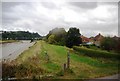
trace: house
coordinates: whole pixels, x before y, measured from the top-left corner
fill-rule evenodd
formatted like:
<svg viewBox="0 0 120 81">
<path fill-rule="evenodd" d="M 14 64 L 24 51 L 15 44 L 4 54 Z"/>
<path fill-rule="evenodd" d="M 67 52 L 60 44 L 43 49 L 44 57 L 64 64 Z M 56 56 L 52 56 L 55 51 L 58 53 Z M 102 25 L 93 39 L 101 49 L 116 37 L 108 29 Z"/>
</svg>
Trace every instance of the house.
<svg viewBox="0 0 120 81">
<path fill-rule="evenodd" d="M 94 37 L 94 43 L 96 46 L 100 46 L 100 43 L 104 37 L 104 36 L 99 33 L 99 34 Z"/>
<path fill-rule="evenodd" d="M 94 37 L 90 37 L 89 40 L 90 38 L 90 43 L 91 41 L 94 45 Z"/>
<path fill-rule="evenodd" d="M 81 36 L 83 45 L 84 44 L 89 45 L 93 44 L 92 40 L 91 42 L 90 39 L 82 35 Z"/>
<path fill-rule="evenodd" d="M 120 37 L 114 36 L 113 39 L 118 40 L 119 40 Z"/>
<path fill-rule="evenodd" d="M 81 36 L 83 45 L 84 44 L 91 45 L 91 44 L 95 44 L 96 46 L 100 46 L 100 44 L 101 40 L 105 37 L 99 33 L 99 34 L 94 37 L 92 37 L 88 38 L 82 35 Z"/>
<path fill-rule="evenodd" d="M 83 43 L 87 43 L 91 40 L 90 39 L 82 35 L 81 34 L 82 42 Z"/>
</svg>

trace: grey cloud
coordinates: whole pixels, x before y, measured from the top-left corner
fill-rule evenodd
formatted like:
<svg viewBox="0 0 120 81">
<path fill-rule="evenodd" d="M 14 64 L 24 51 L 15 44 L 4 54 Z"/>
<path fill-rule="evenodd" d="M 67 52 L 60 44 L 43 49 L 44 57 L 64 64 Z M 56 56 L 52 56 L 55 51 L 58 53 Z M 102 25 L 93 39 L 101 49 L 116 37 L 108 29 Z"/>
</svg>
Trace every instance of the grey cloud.
<svg viewBox="0 0 120 81">
<path fill-rule="evenodd" d="M 49 9 L 58 9 L 58 8 L 54 3 L 50 2 L 41 2 L 41 4 L 45 7 Z"/>
<path fill-rule="evenodd" d="M 94 21 L 90 21 L 90 22 L 86 24 L 72 23 L 71 22 L 70 26 L 78 27 L 80 30 L 81 34 L 89 37 L 97 35 L 99 33 L 103 34 L 105 37 L 107 34 L 111 35 L 115 34 L 113 35 L 117 34 L 118 29 L 118 25 L 117 27 L 118 23 L 117 22 L 107 23 L 102 23 L 98 24 Z"/>
<path fill-rule="evenodd" d="M 117 5 L 119 3 L 117 2 L 100 2 L 97 4 L 104 5 Z"/>
<path fill-rule="evenodd" d="M 118 4 L 118 35 L 120 38 L 120 1 Z"/>
<path fill-rule="evenodd" d="M 2 24 L 9 24 L 14 22 L 15 21 L 19 20 L 20 19 L 19 16 L 13 15 L 11 15 L 9 11 L 8 13 L 6 12 L 2 12 Z"/>
<path fill-rule="evenodd" d="M 4 28 L 2 29 L 13 30 L 17 29 L 20 30 L 30 30 L 39 32 L 39 34 L 44 35 L 45 35 L 52 29 L 56 27 L 63 27 L 67 30 L 71 27 L 76 27 L 80 28 L 81 34 L 88 36 L 95 35 L 96 33 L 96 31 L 100 31 L 104 33 L 107 32 L 115 32 L 117 29 L 117 23 L 113 21 L 115 20 L 98 19 L 92 18 L 94 19 L 88 18 L 90 20 L 85 24 L 84 24 L 80 22 L 79 23 L 75 22 L 69 22 L 65 21 L 65 20 L 64 16 L 60 15 L 60 16 L 55 19 L 57 20 L 51 19 L 53 18 L 49 15 L 47 16 L 44 14 L 37 14 L 40 12 L 35 11 L 36 5 L 33 3 L 15 3 L 10 2 L 6 3 L 3 3 L 2 8 L 3 9 L 2 16 Z M 95 2 L 73 2 L 69 3 L 65 3 L 62 7 L 67 7 L 65 8 L 71 9 L 76 13 L 81 14 L 81 12 L 84 13 L 88 13 L 84 11 L 89 9 L 91 10 L 99 6 L 100 5 L 109 5 L 108 3 L 106 4 L 99 4 Z M 51 3 L 45 2 L 41 2 L 42 7 L 44 7 L 51 12 L 52 12 L 53 9 L 60 10 L 56 5 L 56 4 L 49 2 Z M 16 26 L 11 23 L 15 23 L 17 21 L 21 21 L 26 19 L 29 20 L 34 24 L 25 23 L 21 23 L 21 24 Z M 110 23 L 100 24 L 96 24 L 98 23 L 94 22 L 98 20 L 104 22 L 110 22 Z M 23 10 L 17 10 L 16 6 L 21 6 Z M 74 8 L 70 8 L 71 6 L 73 7 L 74 5 Z M 80 12 L 79 11 L 79 10 L 84 10 Z M 111 23 L 112 21 L 114 23 Z M 31 5 L 33 4 L 35 5 Z M 110 5 L 112 5 L 111 3 Z M 60 5 L 59 7 L 61 7 Z M 18 11 L 15 11 L 16 10 Z"/>
<path fill-rule="evenodd" d="M 25 3 L 23 2 L 2 2 L 2 11 L 7 12 L 12 11 L 10 10 L 16 6 L 23 4 Z"/>
<path fill-rule="evenodd" d="M 10 2 L 3 2 L 2 5 L 2 24 L 6 24 L 14 22 L 15 19 L 16 21 L 16 17 L 12 16 L 10 16 L 10 12 L 12 12 L 12 8 L 15 6 L 21 4 L 19 3 L 18 3 L 14 2 L 16 3 Z"/>
<path fill-rule="evenodd" d="M 97 7 L 97 2 L 68 2 L 68 4 L 81 8 L 88 9 L 92 9 Z"/>
<path fill-rule="evenodd" d="M 20 15 L 20 13 L 23 13 L 19 11 L 19 14 L 15 12 L 14 13 L 14 9 L 16 6 L 23 5 L 28 5 L 28 3 L 24 2 L 3 2 L 2 5 L 2 24 L 9 24 L 18 20 L 22 18 L 20 17 L 24 17 L 25 14 Z M 28 15 L 28 14 L 27 13 L 27 15 Z"/>
<path fill-rule="evenodd" d="M 11 18 L 13 19 L 8 18 L 4 18 L 3 20 L 2 18 L 2 24 L 5 25 L 3 24 L 7 24 L 14 23 L 12 22 L 19 20 L 15 18 L 16 19 Z"/>
</svg>

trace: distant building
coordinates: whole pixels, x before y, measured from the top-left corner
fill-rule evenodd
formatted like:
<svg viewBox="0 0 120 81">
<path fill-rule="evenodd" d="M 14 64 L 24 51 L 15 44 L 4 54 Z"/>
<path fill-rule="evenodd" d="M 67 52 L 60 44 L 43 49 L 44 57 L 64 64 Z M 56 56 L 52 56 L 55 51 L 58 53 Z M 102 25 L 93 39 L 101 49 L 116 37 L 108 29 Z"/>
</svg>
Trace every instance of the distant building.
<svg viewBox="0 0 120 81">
<path fill-rule="evenodd" d="M 94 43 L 88 38 L 82 35 L 81 36 L 83 45 L 84 44 L 90 45 Z"/>
<path fill-rule="evenodd" d="M 114 36 L 113 39 L 118 40 L 120 37 Z"/>
<path fill-rule="evenodd" d="M 82 42 L 82 43 L 86 43 L 90 42 L 90 39 L 82 35 L 81 34 Z"/>
<path fill-rule="evenodd" d="M 95 40 L 94 42 L 94 37 L 90 37 L 89 40 L 90 38 L 90 43 L 91 41 L 94 45 Z"/>
<path fill-rule="evenodd" d="M 104 36 L 99 33 L 99 34 L 94 37 L 94 43 L 96 46 L 100 46 L 100 43 L 104 37 Z"/>
<path fill-rule="evenodd" d="M 94 37 L 92 37 L 88 38 L 82 35 L 81 34 L 82 42 L 83 44 L 92 45 L 90 44 L 95 44 L 96 46 L 100 46 L 100 42 L 103 40 L 104 36 L 99 33 L 99 34 Z M 119 37 L 115 36 L 112 38 L 119 39 L 117 38 Z"/>
</svg>

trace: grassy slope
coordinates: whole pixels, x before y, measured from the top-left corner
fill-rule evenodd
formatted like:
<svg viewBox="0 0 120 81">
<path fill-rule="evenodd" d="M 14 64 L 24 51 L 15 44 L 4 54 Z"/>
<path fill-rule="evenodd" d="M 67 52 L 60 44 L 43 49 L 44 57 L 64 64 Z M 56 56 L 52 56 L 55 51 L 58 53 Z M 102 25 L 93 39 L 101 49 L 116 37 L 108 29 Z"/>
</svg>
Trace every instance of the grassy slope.
<svg viewBox="0 0 120 81">
<path fill-rule="evenodd" d="M 113 61 L 106 59 L 97 59 L 85 56 L 78 54 L 80 55 L 75 54 L 75 52 L 71 49 L 66 48 L 68 47 L 53 45 L 48 44 L 43 41 L 38 41 L 37 43 L 28 50 L 27 50 L 16 59 L 17 63 L 27 64 L 25 65 L 29 67 L 29 65 L 31 65 L 36 68 L 42 68 L 44 70 L 43 75 L 52 74 L 50 75 L 55 75 L 61 71 L 63 67 L 63 64 L 66 63 L 67 51 L 70 50 L 70 56 L 71 60 L 70 67 L 74 73 L 75 74 L 66 74 L 65 76 L 61 76 L 58 78 L 91 78 L 103 76 L 110 75 L 118 72 L 118 63 L 115 59 L 115 61 Z M 45 56 L 45 52 L 46 50 L 50 58 L 50 61 L 48 62 L 46 61 Z"/>
</svg>

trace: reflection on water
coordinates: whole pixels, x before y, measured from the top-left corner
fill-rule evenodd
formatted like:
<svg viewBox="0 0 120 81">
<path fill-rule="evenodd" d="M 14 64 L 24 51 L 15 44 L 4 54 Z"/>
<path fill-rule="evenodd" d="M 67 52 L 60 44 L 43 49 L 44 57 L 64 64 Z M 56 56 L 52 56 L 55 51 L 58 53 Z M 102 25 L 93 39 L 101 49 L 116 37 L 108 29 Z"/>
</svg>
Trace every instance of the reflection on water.
<svg viewBox="0 0 120 81">
<path fill-rule="evenodd" d="M 19 42 L 11 43 L 0 44 L 0 55 L 3 55 L 1 56 L 0 56 L 0 60 L 1 58 L 4 59 L 8 59 L 13 60 L 14 59 L 25 50 L 27 49 L 34 44 L 34 42 L 30 43 L 30 41 L 23 41 Z"/>
</svg>

